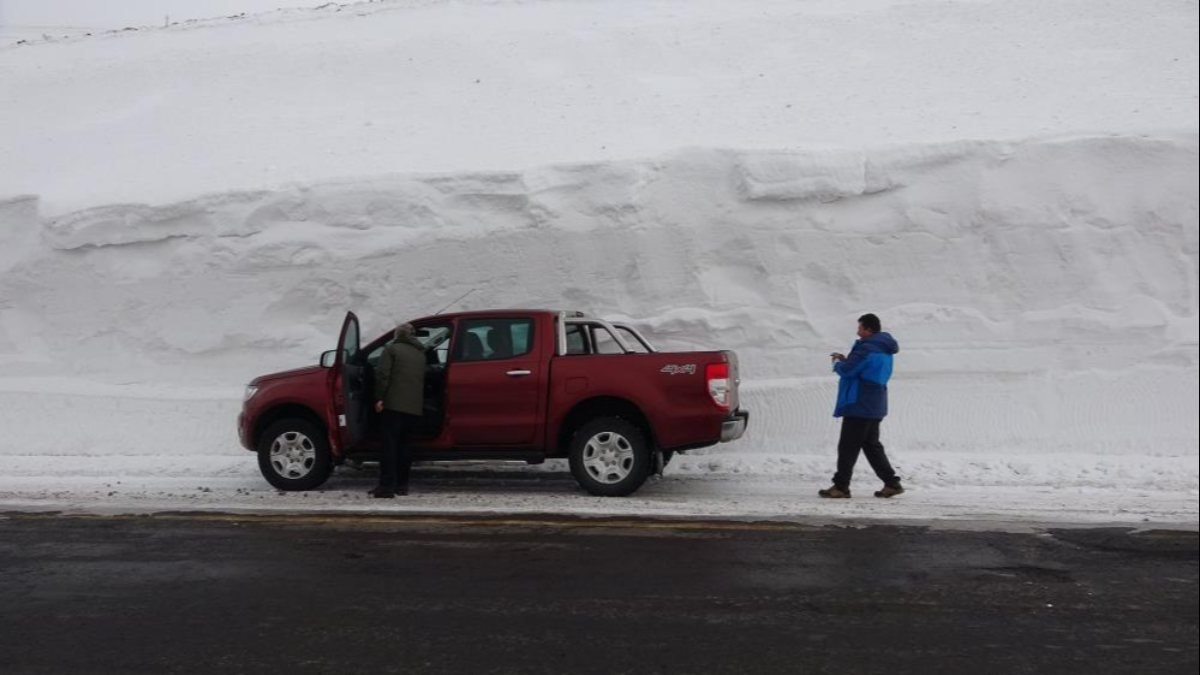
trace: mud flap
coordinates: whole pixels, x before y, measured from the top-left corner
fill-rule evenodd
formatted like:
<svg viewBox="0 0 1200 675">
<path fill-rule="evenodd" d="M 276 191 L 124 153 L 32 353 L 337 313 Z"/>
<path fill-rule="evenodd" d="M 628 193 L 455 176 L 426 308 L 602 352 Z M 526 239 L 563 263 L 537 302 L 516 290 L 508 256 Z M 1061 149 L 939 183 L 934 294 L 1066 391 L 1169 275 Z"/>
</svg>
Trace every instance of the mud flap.
<svg viewBox="0 0 1200 675">
<path fill-rule="evenodd" d="M 666 462 L 664 456 L 662 449 L 655 449 L 653 455 L 653 467 L 652 474 L 660 478 L 662 477 Z"/>
</svg>

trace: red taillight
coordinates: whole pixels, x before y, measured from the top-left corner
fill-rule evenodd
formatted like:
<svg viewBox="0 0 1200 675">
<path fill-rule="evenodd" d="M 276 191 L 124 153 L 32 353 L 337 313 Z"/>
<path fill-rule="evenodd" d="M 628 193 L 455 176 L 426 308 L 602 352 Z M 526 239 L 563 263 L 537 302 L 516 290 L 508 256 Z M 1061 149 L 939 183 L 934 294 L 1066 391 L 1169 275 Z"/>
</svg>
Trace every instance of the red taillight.
<svg viewBox="0 0 1200 675">
<path fill-rule="evenodd" d="M 730 402 L 729 363 L 724 363 L 706 364 L 705 376 L 709 393 L 716 405 L 723 408 L 729 408 Z"/>
</svg>

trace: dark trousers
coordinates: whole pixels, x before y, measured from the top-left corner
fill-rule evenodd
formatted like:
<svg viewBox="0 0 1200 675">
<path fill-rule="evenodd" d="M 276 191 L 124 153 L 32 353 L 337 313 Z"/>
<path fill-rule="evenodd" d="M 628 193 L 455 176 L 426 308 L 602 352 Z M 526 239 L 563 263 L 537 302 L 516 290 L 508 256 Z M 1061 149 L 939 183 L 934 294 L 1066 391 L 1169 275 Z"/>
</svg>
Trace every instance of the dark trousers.
<svg viewBox="0 0 1200 675">
<path fill-rule="evenodd" d="M 386 409 L 381 412 L 380 417 L 384 443 L 380 463 L 380 487 L 390 489 L 407 488 L 412 460 L 412 454 L 408 442 L 408 434 L 417 416 Z"/>
<path fill-rule="evenodd" d="M 889 462 L 883 446 L 879 440 L 879 431 L 881 420 L 855 417 L 843 417 L 838 447 L 837 473 L 833 476 L 833 484 L 844 490 L 848 490 L 860 449 L 877 475 L 887 486 L 898 486 L 901 482 Z"/>
</svg>

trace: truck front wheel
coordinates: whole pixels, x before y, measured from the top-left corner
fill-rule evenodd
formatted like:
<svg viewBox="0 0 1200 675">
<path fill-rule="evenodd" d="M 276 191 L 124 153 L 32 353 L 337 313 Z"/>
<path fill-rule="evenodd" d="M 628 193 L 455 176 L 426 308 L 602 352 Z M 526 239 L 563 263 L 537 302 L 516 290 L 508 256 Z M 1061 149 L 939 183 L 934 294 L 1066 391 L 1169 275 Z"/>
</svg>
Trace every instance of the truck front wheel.
<svg viewBox="0 0 1200 675">
<path fill-rule="evenodd" d="M 324 483 L 332 472 L 332 456 L 324 432 L 316 425 L 302 419 L 285 419 L 271 424 L 258 440 L 258 459 L 260 470 L 269 483 L 280 490 L 299 491 L 314 489 Z"/>
<path fill-rule="evenodd" d="M 651 469 L 651 453 L 644 434 L 640 428 L 624 419 L 616 417 L 605 417 L 592 420 L 579 428 L 572 437 L 569 449 L 569 462 L 572 473 L 580 485 L 591 494 L 603 496 L 623 496 L 633 493 L 646 481 Z"/>
</svg>

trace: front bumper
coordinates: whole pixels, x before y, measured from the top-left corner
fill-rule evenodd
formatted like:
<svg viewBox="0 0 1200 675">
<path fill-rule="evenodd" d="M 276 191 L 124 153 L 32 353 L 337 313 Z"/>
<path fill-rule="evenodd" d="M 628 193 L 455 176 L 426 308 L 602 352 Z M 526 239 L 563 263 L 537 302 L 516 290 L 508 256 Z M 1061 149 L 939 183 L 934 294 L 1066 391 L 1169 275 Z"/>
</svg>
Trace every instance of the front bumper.
<svg viewBox="0 0 1200 675">
<path fill-rule="evenodd" d="M 244 410 L 238 414 L 237 423 L 237 427 L 239 439 L 242 446 L 249 450 L 254 450 L 250 437 L 249 420 Z"/>
<path fill-rule="evenodd" d="M 731 414 L 722 424 L 720 442 L 728 442 L 740 438 L 745 432 L 748 425 L 749 411 L 739 409 Z"/>
</svg>

